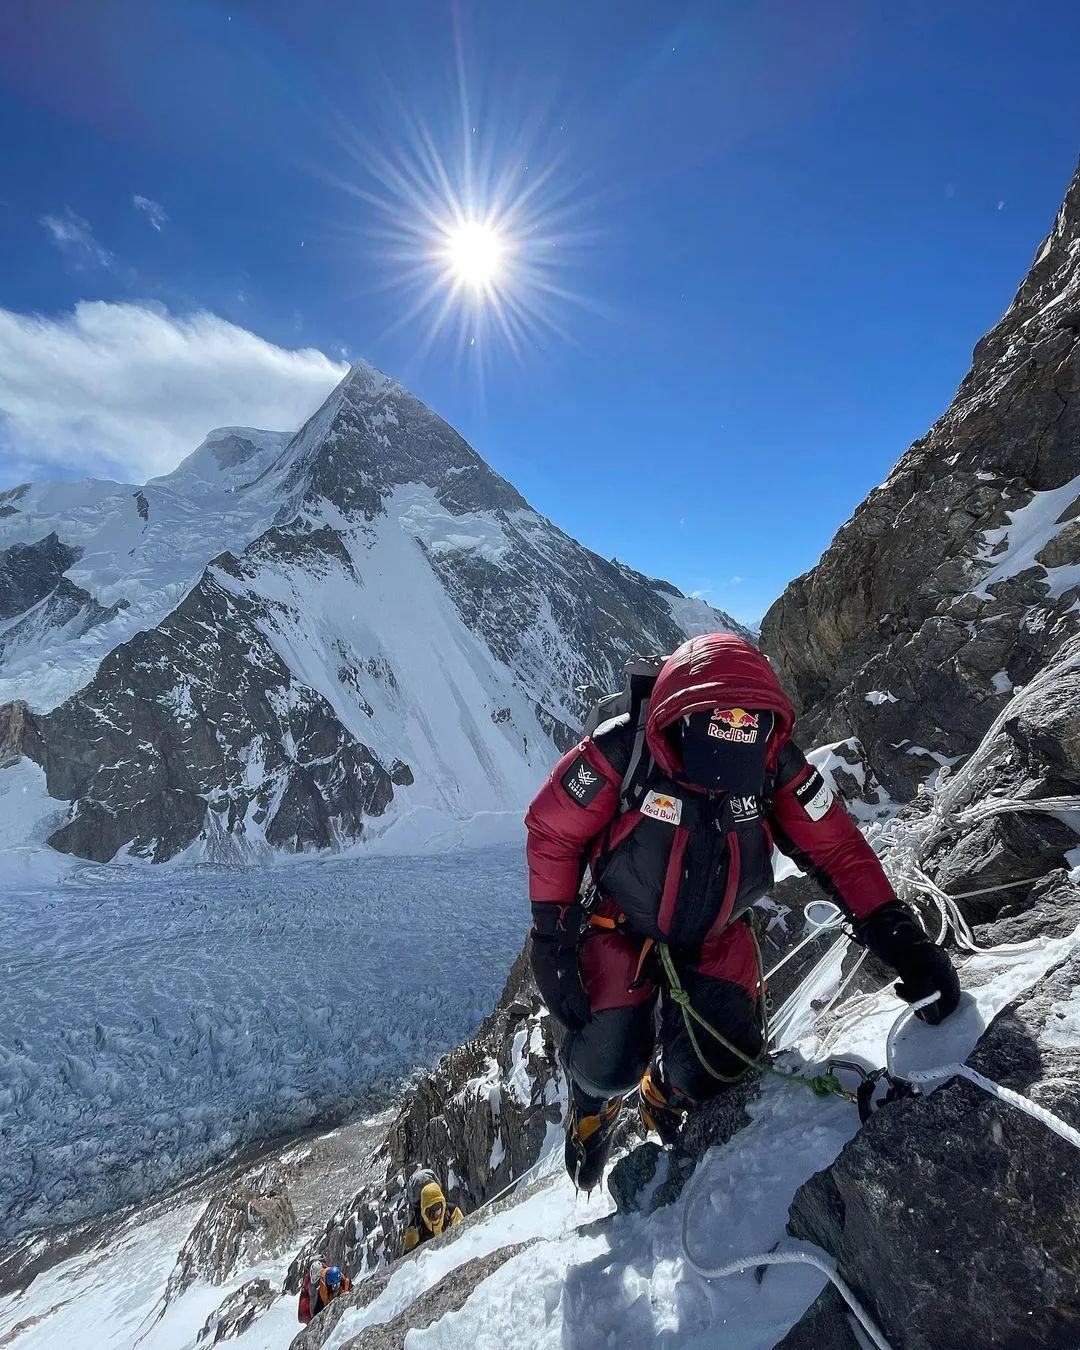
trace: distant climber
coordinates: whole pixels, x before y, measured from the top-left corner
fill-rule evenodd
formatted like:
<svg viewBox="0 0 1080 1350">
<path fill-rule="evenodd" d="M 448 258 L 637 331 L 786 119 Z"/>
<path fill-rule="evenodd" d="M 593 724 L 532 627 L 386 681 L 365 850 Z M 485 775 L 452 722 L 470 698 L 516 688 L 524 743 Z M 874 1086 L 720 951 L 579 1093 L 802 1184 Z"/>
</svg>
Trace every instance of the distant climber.
<svg viewBox="0 0 1080 1350">
<path fill-rule="evenodd" d="M 403 1251 L 407 1253 L 416 1247 L 459 1223 L 463 1216 L 459 1207 L 449 1205 L 442 1187 L 433 1172 L 423 1168 L 411 1178 L 409 1186 L 410 1220 L 404 1235 Z"/>
<path fill-rule="evenodd" d="M 298 1315 L 300 1323 L 307 1324 L 335 1298 L 351 1289 L 351 1282 L 336 1265 L 329 1265 L 317 1257 L 311 1264 L 302 1281 L 299 1299 Z"/>
<path fill-rule="evenodd" d="M 527 813 L 534 974 L 548 1008 L 563 1030 L 560 1055 L 572 1087 L 565 1152 L 568 1170 L 578 1186 L 590 1190 L 602 1177 L 624 1095 L 637 1086 L 642 1120 L 666 1142 L 675 1140 L 688 1110 L 740 1077 L 763 1050 L 761 969 L 747 909 L 772 886 L 772 843 L 813 876 L 852 921 L 859 941 L 900 975 L 897 993 L 911 1003 L 936 992 L 940 1001 L 917 1014 L 929 1023 L 951 1015 L 959 1002 L 959 982 L 948 955 L 926 936 L 912 911 L 895 896 L 878 859 L 825 780 L 792 739 L 794 712 L 765 657 L 745 640 L 726 633 L 690 638 L 649 675 L 631 681 L 628 709 L 602 723 L 559 761 Z M 690 1008 L 714 1029 L 725 1044 L 693 1018 Z M 595 884 L 583 889 L 586 867 Z"/>
</svg>

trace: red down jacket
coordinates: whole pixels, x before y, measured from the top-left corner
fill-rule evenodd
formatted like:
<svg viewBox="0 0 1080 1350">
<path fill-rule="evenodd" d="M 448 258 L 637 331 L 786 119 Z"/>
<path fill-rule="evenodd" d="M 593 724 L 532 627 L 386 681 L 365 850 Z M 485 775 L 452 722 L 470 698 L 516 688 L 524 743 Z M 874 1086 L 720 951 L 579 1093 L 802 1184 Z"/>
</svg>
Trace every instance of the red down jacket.
<svg viewBox="0 0 1080 1350">
<path fill-rule="evenodd" d="M 773 843 L 820 883 L 849 916 L 861 920 L 895 896 L 879 861 L 840 802 L 791 738 L 795 714 L 766 659 L 752 645 L 730 634 L 710 634 L 687 640 L 665 663 L 654 685 L 645 732 L 651 761 L 638 808 L 619 813 L 620 786 L 632 752 L 633 733 L 628 716 L 612 719 L 561 758 L 529 809 L 527 852 L 532 903 L 564 907 L 574 902 L 586 864 L 593 864 L 601 896 L 624 914 L 635 932 L 689 947 L 714 937 L 771 886 Z M 707 709 L 754 710 L 772 713 L 761 796 L 708 793 L 683 778 L 678 736 L 672 734 L 679 717 Z"/>
</svg>

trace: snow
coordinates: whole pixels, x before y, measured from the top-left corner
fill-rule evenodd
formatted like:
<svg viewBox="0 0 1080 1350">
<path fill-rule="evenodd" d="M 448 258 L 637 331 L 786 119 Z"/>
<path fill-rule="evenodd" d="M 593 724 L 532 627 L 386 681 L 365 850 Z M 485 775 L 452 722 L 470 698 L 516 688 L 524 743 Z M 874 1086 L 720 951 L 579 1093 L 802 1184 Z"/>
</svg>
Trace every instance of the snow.
<svg viewBox="0 0 1080 1350">
<path fill-rule="evenodd" d="M 226 550 L 238 550 L 269 524 L 280 503 L 267 485 L 249 485 L 274 460 L 290 437 L 284 433 L 225 427 L 212 433 L 174 472 L 141 486 L 95 479 L 34 485 L 14 503 L 16 511 L 0 518 L 0 551 L 16 543 L 35 543 L 55 531 L 63 543 L 83 549 L 83 554 L 65 575 L 106 607 L 125 600 L 129 608 L 82 636 L 56 629 L 8 654 L 0 667 L 0 703 L 24 697 L 37 711 L 50 710 L 91 679 L 104 655 L 136 633 L 157 623 L 180 602 L 211 558 Z M 222 468 L 213 452 L 231 437 L 241 437 L 256 447 L 254 455 L 240 463 Z M 139 497 L 147 503 L 147 519 L 141 515 Z"/>
<path fill-rule="evenodd" d="M 71 862 L 53 884 L 10 885 L 0 896 L 0 1114 L 6 1123 L 0 1177 L 6 1212 L 0 1238 L 48 1222 L 71 1222 L 140 1198 L 254 1141 L 304 1127 L 326 1112 L 339 1114 L 463 1041 L 475 1029 L 498 995 L 528 923 L 521 851 L 506 847 L 434 857 L 305 862 L 270 869 L 102 867 Z M 37 770 L 25 765 L 0 780 L 9 796 L 20 777 L 32 799 Z"/>
<path fill-rule="evenodd" d="M 609 1213 L 612 1207 L 608 1194 L 600 1188 L 589 1199 L 578 1197 L 568 1182 L 544 1189 L 501 1212 L 489 1222 L 468 1229 L 450 1245 L 422 1251 L 416 1260 L 401 1264 L 381 1294 L 366 1307 L 343 1314 L 323 1350 L 336 1350 L 365 1328 L 393 1319 L 447 1274 L 467 1261 L 489 1254 L 508 1244 L 575 1233 L 578 1228 Z M 528 1339 L 514 1340 L 526 1331 L 515 1308 L 515 1315 L 487 1325 L 481 1345 L 530 1345 Z M 410 1332 L 409 1343 L 423 1344 L 415 1339 L 424 1333 Z M 461 1339 L 437 1342 L 459 1346 L 468 1342 Z M 525 1255 L 538 1251 L 534 1246 Z"/>
<path fill-rule="evenodd" d="M 1051 1049 L 1058 1050 L 1080 1050 L 1080 988 L 1074 990 L 1068 998 L 1053 1005 L 1046 1025 L 1040 1037 L 1040 1043 Z"/>
<path fill-rule="evenodd" d="M 1003 669 L 995 673 L 992 677 L 992 685 L 995 693 L 1000 694 L 1012 694 L 1014 686 L 1006 670 Z"/>
<path fill-rule="evenodd" d="M 990 586 L 1038 564 L 1035 557 L 1064 526 L 1058 519 L 1080 494 L 1080 474 L 1059 488 L 1035 492 L 1027 504 L 1010 513 L 1008 525 L 983 533 L 982 558 L 992 564 L 973 593 L 981 598 L 988 598 Z M 1080 583 L 1080 565 L 1066 565 L 1046 570 L 1047 598 L 1057 598 L 1071 587 Z M 992 551 L 1004 541 L 1007 546 L 1000 554 Z"/>
<path fill-rule="evenodd" d="M 480 513 L 466 513 L 454 515 L 446 511 L 431 494 L 430 502 L 416 501 L 402 511 L 400 518 L 402 528 L 421 541 L 430 552 L 437 555 L 454 552 L 468 552 L 494 563 L 500 562 L 511 546 L 500 521 L 491 516 Z"/>
<path fill-rule="evenodd" d="M 795 1190 L 814 1172 L 828 1165 L 858 1128 L 857 1110 L 839 1099 L 815 1100 L 806 1092 L 769 1079 L 751 1109 L 752 1123 L 724 1146 L 709 1151 L 678 1204 L 649 1216 L 616 1216 L 608 1226 L 591 1226 L 584 1215 L 569 1231 L 563 1218 L 570 1193 L 569 1182 L 557 1177 L 549 1187 L 551 1222 L 541 1241 L 500 1268 L 479 1286 L 460 1311 L 408 1336 L 410 1350 L 458 1347 L 562 1350 L 567 1344 L 617 1344 L 632 1349 L 665 1345 L 730 1350 L 770 1350 L 820 1291 L 824 1278 L 804 1267 L 769 1271 L 760 1286 L 747 1274 L 709 1282 L 692 1273 L 682 1256 L 680 1226 L 689 1198 L 691 1248 L 711 1265 L 765 1250 L 785 1239 L 787 1212 Z M 1066 939 L 1049 940 L 1033 953 L 973 957 L 962 974 L 972 991 L 963 1010 L 941 1028 L 907 1027 L 897 1050 L 927 1068 L 967 1054 L 990 1019 L 1078 946 L 1080 931 Z M 831 1055 L 883 1063 L 887 1031 L 906 1007 L 888 991 L 854 1000 L 824 1037 L 805 1018 L 797 1048 L 810 1063 Z M 510 1240 L 501 1214 L 485 1223 L 491 1249 Z"/>
<path fill-rule="evenodd" d="M 739 624 L 723 611 L 717 610 L 700 597 L 674 596 L 664 592 L 674 620 L 689 637 L 717 631 L 733 631 L 745 635 L 753 633 L 753 629 Z"/>
<path fill-rule="evenodd" d="M 44 840 L 66 817 L 67 804 L 51 798 L 46 791 L 44 770 L 22 758 L 14 765 L 0 771 L 0 891 L 26 884 L 41 885 L 60 880 L 77 866 L 77 860 L 43 847 Z M 0 897 L 0 908 L 5 902 Z"/>
<path fill-rule="evenodd" d="M 874 690 L 867 693 L 864 700 L 874 706 L 878 706 L 885 703 L 895 703 L 899 700 L 891 692 Z"/>
</svg>

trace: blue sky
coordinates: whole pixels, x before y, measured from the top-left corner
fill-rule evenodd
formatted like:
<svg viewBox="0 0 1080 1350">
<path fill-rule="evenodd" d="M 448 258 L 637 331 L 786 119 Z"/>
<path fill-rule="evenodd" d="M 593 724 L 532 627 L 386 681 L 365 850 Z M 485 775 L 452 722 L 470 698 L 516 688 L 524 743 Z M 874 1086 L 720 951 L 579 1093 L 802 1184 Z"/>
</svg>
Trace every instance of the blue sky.
<svg viewBox="0 0 1080 1350">
<path fill-rule="evenodd" d="M 282 420 L 298 414 L 336 374 L 330 363 L 363 355 L 406 383 L 450 421 L 539 508 L 586 543 L 752 619 L 820 554 L 839 524 L 949 401 L 977 339 L 1003 311 L 1057 209 L 1080 150 L 1080 9 L 1068 3 L 609 3 L 252 3 L 14 0 L 0 14 L 0 397 L 0 475 L 161 472 L 215 420 L 252 407 Z M 423 222 L 424 199 L 387 191 L 386 161 L 407 171 L 421 153 L 423 131 L 458 189 L 470 154 L 477 191 L 497 179 L 523 228 L 534 230 L 543 294 L 523 285 L 513 346 L 487 316 L 458 310 L 437 330 L 431 306 L 411 315 L 419 284 L 439 279 L 401 258 L 401 241 Z"/>
</svg>

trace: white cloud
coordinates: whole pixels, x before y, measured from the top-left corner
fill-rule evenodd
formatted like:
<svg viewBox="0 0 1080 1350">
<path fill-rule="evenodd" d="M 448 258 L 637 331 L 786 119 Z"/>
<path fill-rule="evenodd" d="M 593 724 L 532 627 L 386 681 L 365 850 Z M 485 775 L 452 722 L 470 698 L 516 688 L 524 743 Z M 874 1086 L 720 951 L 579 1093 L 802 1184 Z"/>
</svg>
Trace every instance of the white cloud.
<svg viewBox="0 0 1080 1350">
<path fill-rule="evenodd" d="M 133 199 L 133 205 L 135 209 L 145 214 L 154 230 L 160 232 L 163 225 L 169 220 L 164 207 L 160 204 L 140 194 L 134 194 Z"/>
<path fill-rule="evenodd" d="M 136 482 L 172 469 L 214 426 L 246 425 L 275 430 L 295 430 L 315 409 L 348 369 L 314 349 L 286 350 L 207 311 L 179 317 L 149 305 L 81 301 L 71 314 L 53 319 L 0 310 L 0 480 L 0 486 L 45 474 L 113 476 Z"/>
<path fill-rule="evenodd" d="M 41 217 L 39 222 L 71 264 L 77 268 L 98 267 L 109 270 L 113 268 L 115 260 L 113 254 L 99 244 L 95 238 L 89 223 L 66 206 L 62 215 L 47 214 Z"/>
</svg>

